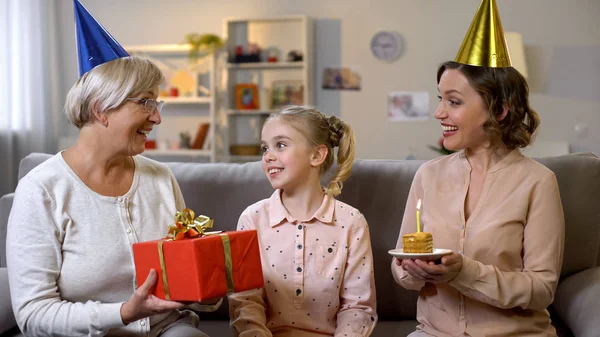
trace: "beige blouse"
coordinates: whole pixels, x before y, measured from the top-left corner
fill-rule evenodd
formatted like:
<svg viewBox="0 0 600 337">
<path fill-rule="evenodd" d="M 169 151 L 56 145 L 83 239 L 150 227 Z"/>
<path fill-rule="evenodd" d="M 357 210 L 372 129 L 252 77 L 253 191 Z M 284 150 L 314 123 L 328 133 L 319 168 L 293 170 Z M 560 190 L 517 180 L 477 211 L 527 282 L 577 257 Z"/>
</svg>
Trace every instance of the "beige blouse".
<svg viewBox="0 0 600 337">
<path fill-rule="evenodd" d="M 464 151 L 432 160 L 421 167 L 414 178 L 407 203 L 397 247 L 401 249 L 402 235 L 416 231 L 416 206 L 418 198 L 422 199 L 422 229 L 433 234 L 434 247 L 451 249 L 463 255 L 463 267 L 457 276 L 447 284 L 433 284 L 414 279 L 392 260 L 392 272 L 397 282 L 405 288 L 420 291 L 417 313 L 418 329 L 437 336 L 557 336 L 551 324 L 547 308 L 553 300 L 562 264 L 564 237 L 564 217 L 556 177 L 548 168 L 522 155 L 518 150 L 514 150 L 488 170 L 479 200 L 469 219 L 465 222 L 464 205 L 469 185 L 471 168 Z"/>
</svg>

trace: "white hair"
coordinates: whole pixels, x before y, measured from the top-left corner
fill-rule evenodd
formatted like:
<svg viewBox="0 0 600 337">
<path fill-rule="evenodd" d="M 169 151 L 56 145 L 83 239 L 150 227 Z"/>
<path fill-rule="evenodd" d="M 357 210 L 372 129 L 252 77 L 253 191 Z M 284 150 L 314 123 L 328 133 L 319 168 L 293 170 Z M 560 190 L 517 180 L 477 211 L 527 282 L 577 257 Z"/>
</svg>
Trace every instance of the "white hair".
<svg viewBox="0 0 600 337">
<path fill-rule="evenodd" d="M 144 92 L 152 91 L 164 81 L 164 76 L 158 67 L 148 60 L 131 56 L 116 59 L 98 66 L 85 73 L 73 86 L 68 93 L 65 105 L 65 112 L 69 121 L 80 129 L 84 126 L 93 122 L 92 111 L 94 107 L 99 111 L 104 112 L 119 107 L 128 97 L 132 97 Z"/>
</svg>

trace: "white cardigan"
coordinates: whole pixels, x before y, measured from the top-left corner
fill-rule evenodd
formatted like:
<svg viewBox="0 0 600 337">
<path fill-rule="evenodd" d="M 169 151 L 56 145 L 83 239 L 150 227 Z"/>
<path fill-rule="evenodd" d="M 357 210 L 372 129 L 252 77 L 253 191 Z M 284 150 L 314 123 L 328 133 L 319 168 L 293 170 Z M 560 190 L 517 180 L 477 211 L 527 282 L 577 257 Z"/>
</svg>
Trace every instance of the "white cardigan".
<svg viewBox="0 0 600 337">
<path fill-rule="evenodd" d="M 136 288 L 135 271 L 131 247 L 133 243 L 158 239 L 165 236 L 176 211 L 185 207 L 181 191 L 171 171 L 165 165 L 141 156 L 134 157 L 135 171 L 131 188 L 124 196 L 110 197 L 99 195 L 84 184 L 59 153 L 38 166 L 21 179 L 17 188 L 8 224 L 7 243 L 7 261 L 12 304 L 18 325 L 26 335 L 47 336 L 155 335 L 165 326 L 177 320 L 180 314 L 176 311 L 143 319 L 125 326 L 120 315 L 121 304 L 130 298 Z"/>
</svg>

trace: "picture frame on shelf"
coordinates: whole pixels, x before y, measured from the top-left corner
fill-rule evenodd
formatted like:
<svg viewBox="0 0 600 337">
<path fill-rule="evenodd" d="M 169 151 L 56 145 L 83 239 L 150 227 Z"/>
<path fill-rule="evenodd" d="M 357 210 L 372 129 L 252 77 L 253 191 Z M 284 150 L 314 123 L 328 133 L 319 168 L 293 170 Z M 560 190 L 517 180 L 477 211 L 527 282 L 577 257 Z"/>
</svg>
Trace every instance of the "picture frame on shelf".
<svg viewBox="0 0 600 337">
<path fill-rule="evenodd" d="M 241 110 L 254 110 L 259 109 L 259 105 L 258 86 L 253 83 L 239 83 L 241 84 L 236 84 L 235 89 L 236 109 Z"/>
<path fill-rule="evenodd" d="M 271 94 L 271 108 L 276 110 L 281 109 L 287 106 L 292 105 L 304 105 L 304 86 L 303 81 L 299 80 L 282 80 L 280 81 L 274 81 L 272 85 Z"/>
</svg>

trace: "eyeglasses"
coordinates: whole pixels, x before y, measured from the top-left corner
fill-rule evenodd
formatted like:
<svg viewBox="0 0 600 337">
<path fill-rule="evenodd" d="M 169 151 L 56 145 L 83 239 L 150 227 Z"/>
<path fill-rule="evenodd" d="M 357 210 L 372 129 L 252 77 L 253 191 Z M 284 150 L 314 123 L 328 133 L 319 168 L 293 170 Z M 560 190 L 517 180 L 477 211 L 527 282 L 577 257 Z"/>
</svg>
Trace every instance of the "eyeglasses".
<svg viewBox="0 0 600 337">
<path fill-rule="evenodd" d="M 126 98 L 126 100 L 136 101 L 138 104 L 143 105 L 145 111 L 149 113 L 154 113 L 155 109 L 160 113 L 164 104 L 164 101 L 158 101 L 153 99 L 141 98 Z"/>
</svg>

